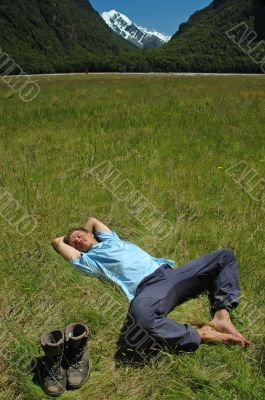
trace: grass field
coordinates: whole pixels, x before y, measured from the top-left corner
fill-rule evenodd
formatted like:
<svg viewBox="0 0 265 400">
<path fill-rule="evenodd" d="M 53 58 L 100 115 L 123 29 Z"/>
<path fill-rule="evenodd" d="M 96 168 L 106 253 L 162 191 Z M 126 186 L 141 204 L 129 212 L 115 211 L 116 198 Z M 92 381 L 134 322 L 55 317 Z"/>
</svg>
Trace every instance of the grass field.
<svg viewBox="0 0 265 400">
<path fill-rule="evenodd" d="M 85 386 L 77 391 L 64 393 L 63 399 L 120 400 L 156 399 L 171 400 L 261 400 L 265 399 L 264 290 L 264 193 L 265 163 L 265 77 L 183 77 L 136 75 L 73 75 L 37 78 L 42 92 L 33 103 L 23 103 L 17 94 L 0 82 L 1 142 L 0 180 L 1 276 L 0 306 L 1 316 L 0 398 L 7 400 L 38 400 L 47 398 L 41 388 L 33 382 L 27 367 L 33 357 L 39 355 L 39 337 L 46 330 L 65 327 L 69 323 L 79 321 L 87 323 L 91 331 L 89 345 L 93 366 L 91 377 Z M 103 221 L 124 238 L 137 244 L 156 257 L 166 257 L 175 260 L 176 266 L 221 247 L 231 247 L 236 253 L 239 260 L 242 293 L 241 304 L 233 313 L 235 324 L 253 343 L 248 349 L 218 345 L 203 345 L 194 353 L 175 355 L 166 352 L 155 364 L 132 365 L 128 363 L 115 365 L 116 342 L 128 307 L 127 299 L 117 287 L 79 273 L 54 252 L 50 243 L 54 237 L 62 236 L 70 226 L 83 225 L 90 215 Z M 125 180 L 156 209 L 156 216 L 170 224 L 170 235 L 162 234 L 141 221 L 125 199 L 126 194 L 117 196 L 113 179 L 107 179 L 99 166 L 97 176 L 88 172 L 105 161 L 120 173 L 117 181 Z M 207 296 L 201 296 L 176 309 L 169 315 L 179 321 L 191 323 L 210 319 Z"/>
</svg>

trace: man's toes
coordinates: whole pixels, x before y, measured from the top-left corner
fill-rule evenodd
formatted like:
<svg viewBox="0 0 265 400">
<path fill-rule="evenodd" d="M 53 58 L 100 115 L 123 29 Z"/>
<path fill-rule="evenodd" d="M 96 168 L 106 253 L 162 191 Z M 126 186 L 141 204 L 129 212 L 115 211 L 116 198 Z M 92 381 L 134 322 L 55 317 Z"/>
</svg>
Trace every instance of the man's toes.
<svg viewBox="0 0 265 400">
<path fill-rule="evenodd" d="M 217 320 L 213 320 L 209 322 L 208 325 L 213 327 L 213 328 L 219 332 L 233 335 L 237 337 L 243 341 L 244 343 L 244 345 L 248 346 L 250 343 L 235 327 L 231 321 L 228 322 L 227 320 L 223 321 Z"/>
<path fill-rule="evenodd" d="M 236 331 L 235 334 L 237 336 L 243 340 L 244 342 L 246 340 L 242 334 L 239 333 L 241 332 Z"/>
<path fill-rule="evenodd" d="M 231 334 L 229 340 L 230 341 L 233 343 L 241 344 L 241 345 L 245 346 L 245 344 L 244 340 L 237 336 L 233 334 Z"/>
<path fill-rule="evenodd" d="M 237 336 L 243 340 L 246 345 L 249 345 L 250 343 L 250 341 L 245 338 L 238 330 L 236 333 Z"/>
<path fill-rule="evenodd" d="M 248 340 L 244 338 L 245 345 L 248 346 L 252 343 Z"/>
</svg>

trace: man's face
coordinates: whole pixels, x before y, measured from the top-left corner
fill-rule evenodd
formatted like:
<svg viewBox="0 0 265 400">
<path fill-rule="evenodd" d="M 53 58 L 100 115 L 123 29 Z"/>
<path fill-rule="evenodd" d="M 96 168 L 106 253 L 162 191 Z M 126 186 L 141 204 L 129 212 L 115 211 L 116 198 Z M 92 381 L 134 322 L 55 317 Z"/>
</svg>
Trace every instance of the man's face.
<svg viewBox="0 0 265 400">
<path fill-rule="evenodd" d="M 89 232 L 88 233 L 83 231 L 77 230 L 71 234 L 69 241 L 69 244 L 76 249 L 84 252 L 90 249 L 93 244 L 94 244 L 93 239 L 93 234 Z"/>
</svg>

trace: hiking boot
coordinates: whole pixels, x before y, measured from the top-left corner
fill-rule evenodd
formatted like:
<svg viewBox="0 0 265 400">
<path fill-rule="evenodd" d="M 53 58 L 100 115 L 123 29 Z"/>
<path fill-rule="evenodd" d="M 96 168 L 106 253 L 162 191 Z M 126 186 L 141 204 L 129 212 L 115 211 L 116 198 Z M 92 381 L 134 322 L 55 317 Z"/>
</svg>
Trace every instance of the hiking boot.
<svg viewBox="0 0 265 400">
<path fill-rule="evenodd" d="M 90 374 L 91 366 L 91 362 L 89 356 L 87 347 L 88 335 L 89 331 L 87 325 L 80 323 L 75 323 L 67 326 L 65 330 L 65 348 L 64 357 L 66 362 L 67 374 L 67 387 L 70 389 L 77 389 L 81 387 L 85 382 Z"/>
<path fill-rule="evenodd" d="M 56 397 L 61 395 L 65 391 L 66 385 L 66 371 L 63 365 L 64 343 L 64 333 L 60 330 L 55 330 L 48 333 L 44 333 L 41 337 L 41 345 L 45 355 L 42 359 L 38 368 L 38 372 L 40 380 L 46 394 L 52 397 Z"/>
</svg>

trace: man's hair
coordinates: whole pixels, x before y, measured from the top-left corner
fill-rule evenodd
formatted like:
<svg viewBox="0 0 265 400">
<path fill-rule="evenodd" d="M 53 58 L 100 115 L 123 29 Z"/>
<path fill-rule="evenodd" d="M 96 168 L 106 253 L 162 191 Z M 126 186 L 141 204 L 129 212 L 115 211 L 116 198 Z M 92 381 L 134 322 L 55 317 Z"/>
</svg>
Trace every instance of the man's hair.
<svg viewBox="0 0 265 400">
<path fill-rule="evenodd" d="M 63 242 L 69 245 L 69 242 L 71 234 L 75 231 L 83 231 L 87 233 L 88 233 L 88 230 L 84 229 L 86 228 L 80 227 L 71 227 L 67 232 L 65 236 L 64 237 Z"/>
</svg>

